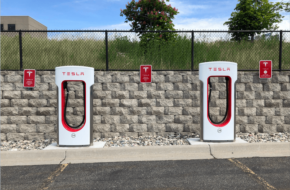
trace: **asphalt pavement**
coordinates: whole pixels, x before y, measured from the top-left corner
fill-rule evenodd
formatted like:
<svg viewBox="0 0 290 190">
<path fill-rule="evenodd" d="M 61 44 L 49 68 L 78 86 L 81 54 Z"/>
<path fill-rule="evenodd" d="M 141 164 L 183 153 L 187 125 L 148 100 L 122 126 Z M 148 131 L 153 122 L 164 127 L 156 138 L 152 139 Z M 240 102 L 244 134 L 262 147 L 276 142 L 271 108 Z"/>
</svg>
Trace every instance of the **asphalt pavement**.
<svg viewBox="0 0 290 190">
<path fill-rule="evenodd" d="M 191 189 L 200 189 L 204 190 L 208 189 L 212 190 L 216 189 L 220 189 L 224 190 L 245 189 L 249 190 L 253 189 L 257 190 L 262 189 L 290 189 L 290 157 L 274 157 L 268 158 L 259 157 L 255 158 L 240 158 L 218 159 L 186 160 L 158 161 L 142 161 L 120 162 L 85 163 L 77 164 L 65 163 L 67 164 L 47 165 L 17 166 L 7 166 L 1 167 L 1 190 L 6 190 L 10 189 L 17 190 L 47 189 L 56 190 L 63 190 L 70 189 L 75 190 L 98 189 L 117 189 L 134 190 L 143 189 L 154 190 Z"/>
</svg>

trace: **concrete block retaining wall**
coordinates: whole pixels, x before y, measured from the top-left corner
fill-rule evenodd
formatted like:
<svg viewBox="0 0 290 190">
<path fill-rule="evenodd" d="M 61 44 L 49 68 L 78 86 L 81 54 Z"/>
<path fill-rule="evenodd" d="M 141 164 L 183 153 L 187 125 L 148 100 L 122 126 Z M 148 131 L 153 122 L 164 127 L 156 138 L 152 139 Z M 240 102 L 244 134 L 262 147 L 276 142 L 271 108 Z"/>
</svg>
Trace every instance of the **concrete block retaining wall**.
<svg viewBox="0 0 290 190">
<path fill-rule="evenodd" d="M 153 72 L 153 82 L 144 84 L 139 83 L 139 72 L 112 72 L 95 71 L 95 83 L 93 87 L 93 124 L 95 137 L 112 137 L 116 135 L 129 136 L 152 135 L 165 135 L 172 132 L 193 133 L 200 133 L 200 85 L 197 72 L 183 72 L 167 71 Z M 23 71 L 1 71 L 1 140 L 33 140 L 57 138 L 56 130 L 57 116 L 57 95 L 54 71 L 36 71 L 36 87 L 31 91 L 23 87 Z M 290 85 L 289 80 L 290 72 L 274 72 L 272 79 L 259 79 L 258 72 L 239 72 L 236 87 L 236 132 L 261 132 L 265 133 L 290 132 Z M 82 86 L 76 82 L 69 85 L 70 91 L 67 113 L 69 122 L 77 124 L 81 122 L 83 113 Z M 211 115 L 216 120 L 222 119 L 225 112 L 225 84 L 223 80 L 216 78 L 213 82 L 213 88 L 211 106 Z"/>
</svg>

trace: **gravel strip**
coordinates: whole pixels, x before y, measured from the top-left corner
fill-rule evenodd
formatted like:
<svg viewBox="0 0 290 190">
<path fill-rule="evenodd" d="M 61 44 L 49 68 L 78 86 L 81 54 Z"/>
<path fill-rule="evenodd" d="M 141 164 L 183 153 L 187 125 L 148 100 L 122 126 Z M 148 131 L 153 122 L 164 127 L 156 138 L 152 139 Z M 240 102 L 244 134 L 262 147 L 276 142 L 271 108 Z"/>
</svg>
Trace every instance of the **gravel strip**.
<svg viewBox="0 0 290 190">
<path fill-rule="evenodd" d="M 94 139 L 94 142 L 106 142 L 104 148 L 115 147 L 127 147 L 150 146 L 163 146 L 186 145 L 190 145 L 186 138 L 199 138 L 199 135 L 184 136 L 177 134 L 173 136 L 163 137 L 159 136 L 155 137 L 146 136 L 142 137 L 143 136 L 137 137 L 124 137 L 106 138 L 102 138 Z M 52 143 L 57 143 L 52 139 L 50 140 L 44 140 L 38 141 L 32 140 L 8 141 L 1 141 L 1 151 L 14 151 L 37 150 L 42 150 L 46 147 Z M 262 143 L 285 142 L 290 142 L 290 133 L 273 133 L 275 134 L 261 133 L 254 134 L 252 133 L 238 133 L 236 136 L 250 143 Z"/>
<path fill-rule="evenodd" d="M 189 143 L 187 140 L 188 136 L 182 136 L 178 135 L 176 136 L 163 137 L 159 136 L 155 137 L 147 136 L 141 137 L 143 136 L 137 137 L 123 137 L 107 138 L 97 139 L 97 142 L 100 141 L 106 142 L 104 148 L 115 147 L 129 147 L 148 146 L 165 146 L 184 145 L 189 145 Z M 196 136 L 192 136 L 189 138 L 193 138 Z"/>
<path fill-rule="evenodd" d="M 288 132 L 284 133 L 275 133 L 271 134 L 265 133 L 259 133 L 255 134 L 251 133 L 238 133 L 237 136 L 246 141 L 249 143 L 264 143 L 281 142 L 290 142 L 290 133 L 286 133 Z"/>
<path fill-rule="evenodd" d="M 34 150 L 41 150 L 48 146 L 49 145 L 55 141 L 49 140 L 43 140 L 39 141 L 31 140 L 20 140 L 18 141 L 2 141 L 1 144 L 1 151 L 17 151 Z"/>
</svg>

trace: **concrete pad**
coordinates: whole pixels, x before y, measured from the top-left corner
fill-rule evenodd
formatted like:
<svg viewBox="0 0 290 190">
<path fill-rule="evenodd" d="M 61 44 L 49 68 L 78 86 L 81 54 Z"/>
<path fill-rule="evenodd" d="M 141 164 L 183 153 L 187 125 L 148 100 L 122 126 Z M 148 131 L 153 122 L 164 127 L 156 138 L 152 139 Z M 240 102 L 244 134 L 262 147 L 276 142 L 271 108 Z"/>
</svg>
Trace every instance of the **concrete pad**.
<svg viewBox="0 0 290 190">
<path fill-rule="evenodd" d="M 106 142 L 93 142 L 93 146 L 81 147 L 59 147 L 58 148 L 57 143 L 53 143 L 48 146 L 42 150 L 56 150 L 71 149 L 81 149 L 96 148 L 103 148 L 105 146 Z"/>
<path fill-rule="evenodd" d="M 146 161 L 169 160 L 181 160 L 204 159 L 214 159 L 210 154 L 209 147 L 208 145 L 186 146 L 182 145 L 178 145 L 176 146 L 152 147 L 134 147 L 116 148 L 94 149 L 84 149 L 76 151 L 77 150 L 68 150 L 66 153 L 66 159 L 61 163 L 85 163 L 108 162 L 117 162 L 140 161 Z"/>
<path fill-rule="evenodd" d="M 244 143 L 248 143 L 247 141 L 243 140 L 240 138 L 236 138 L 236 141 L 234 142 L 202 142 L 201 143 L 200 138 L 188 138 L 187 140 L 189 141 L 190 145 L 194 145 L 209 144 L 231 144 Z"/>
<path fill-rule="evenodd" d="M 65 151 L 63 150 L 53 150 L 47 151 L 36 150 L 32 151 L 1 151 L 1 166 L 31 165 L 55 164 L 59 164 L 61 161 L 65 159 Z"/>
<path fill-rule="evenodd" d="M 210 144 L 211 151 L 212 155 L 216 158 L 224 159 L 225 158 L 236 158 L 257 157 L 279 157 L 290 156 L 290 145 L 289 141 L 284 143 L 247 143 L 231 144 L 230 146 L 227 144 Z"/>
</svg>

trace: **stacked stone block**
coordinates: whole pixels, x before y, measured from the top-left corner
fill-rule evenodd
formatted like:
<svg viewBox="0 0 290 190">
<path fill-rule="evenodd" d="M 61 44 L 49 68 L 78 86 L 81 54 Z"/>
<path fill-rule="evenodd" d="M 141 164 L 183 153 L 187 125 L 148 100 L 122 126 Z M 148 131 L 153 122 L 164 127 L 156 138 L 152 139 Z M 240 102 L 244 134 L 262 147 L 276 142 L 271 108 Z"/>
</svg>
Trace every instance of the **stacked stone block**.
<svg viewBox="0 0 290 190">
<path fill-rule="evenodd" d="M 139 72 L 109 72 L 95 71 L 95 83 L 93 87 L 93 119 L 94 137 L 135 136 L 146 135 L 151 136 L 160 135 L 164 136 L 176 132 L 187 134 L 200 132 L 200 84 L 197 72 L 181 72 L 167 71 L 153 72 L 152 83 L 140 83 Z M 23 87 L 23 71 L 1 71 L 1 140 L 36 140 L 52 138 L 56 140 L 57 104 L 57 94 L 55 82 L 55 71 L 36 71 L 36 87 L 31 91 Z M 239 72 L 236 87 L 236 132 L 261 132 L 265 133 L 290 132 L 290 93 L 289 72 L 274 72 L 272 79 L 259 79 L 258 72 Z M 68 87 L 70 91 L 67 112 L 67 119 L 70 124 L 80 124 L 83 114 L 83 92 L 81 83 L 70 83 Z M 225 82 L 223 78 L 212 79 L 213 84 L 212 99 L 210 106 L 212 117 L 216 120 L 221 120 L 225 112 Z"/>
<path fill-rule="evenodd" d="M 153 136 L 160 135 L 167 135 L 168 133 L 177 132 L 188 133 L 198 129 L 198 125 L 194 126 L 192 121 L 193 117 L 189 115 L 189 112 L 194 110 L 199 116 L 199 104 L 192 108 L 192 99 L 191 94 L 196 95 L 194 99 L 199 101 L 199 94 L 197 87 L 194 93 L 192 89 L 192 83 L 183 81 L 188 80 L 187 74 L 190 78 L 191 72 L 184 72 L 176 73 L 169 71 L 167 72 L 153 72 L 152 83 L 140 83 L 139 72 L 96 72 L 95 81 L 97 86 L 94 89 L 94 100 L 99 102 L 99 107 L 94 107 L 94 126 L 95 136 L 108 137 L 113 137 L 117 135 L 126 136 L 132 136 L 149 135 Z M 185 130 L 185 124 L 187 127 Z M 197 123 L 199 122 L 199 117 Z"/>
<path fill-rule="evenodd" d="M 53 120 L 49 121 L 49 117 L 53 117 L 56 118 L 56 104 L 52 100 L 56 100 L 56 91 L 52 87 L 55 77 L 50 75 L 50 71 L 37 72 L 36 81 L 36 87 L 31 91 L 23 87 L 23 72 L 19 71 L 1 71 L 1 140 L 22 140 L 26 139 L 31 140 L 38 140 L 52 138 L 56 138 L 56 122 Z"/>
</svg>

